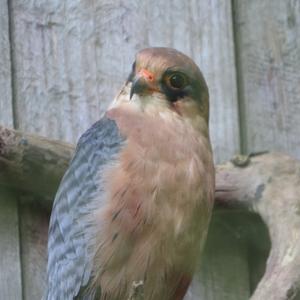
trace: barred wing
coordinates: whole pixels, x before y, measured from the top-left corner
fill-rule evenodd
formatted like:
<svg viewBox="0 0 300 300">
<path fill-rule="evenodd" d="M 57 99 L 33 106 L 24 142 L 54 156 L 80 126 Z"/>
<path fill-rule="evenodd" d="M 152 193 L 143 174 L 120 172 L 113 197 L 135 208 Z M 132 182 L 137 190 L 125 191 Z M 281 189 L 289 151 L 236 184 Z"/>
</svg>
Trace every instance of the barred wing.
<svg viewBox="0 0 300 300">
<path fill-rule="evenodd" d="M 63 178 L 55 198 L 50 221 L 48 248 L 48 261 L 47 274 L 48 286 L 46 294 L 46 300 L 66 300 L 75 298 L 78 294 L 81 288 L 87 285 L 91 275 L 93 256 L 91 252 L 91 237 L 93 233 L 94 226 L 92 222 L 89 222 L 87 216 L 96 208 L 94 199 L 97 194 L 103 192 L 103 186 L 101 182 L 102 171 L 107 164 L 114 160 L 121 148 L 124 140 L 121 136 L 115 122 L 105 117 L 104 117 L 90 128 L 80 139 L 73 159 L 68 169 Z M 93 299 L 93 293 L 85 299 Z M 97 205 L 104 204 L 98 202 Z"/>
</svg>

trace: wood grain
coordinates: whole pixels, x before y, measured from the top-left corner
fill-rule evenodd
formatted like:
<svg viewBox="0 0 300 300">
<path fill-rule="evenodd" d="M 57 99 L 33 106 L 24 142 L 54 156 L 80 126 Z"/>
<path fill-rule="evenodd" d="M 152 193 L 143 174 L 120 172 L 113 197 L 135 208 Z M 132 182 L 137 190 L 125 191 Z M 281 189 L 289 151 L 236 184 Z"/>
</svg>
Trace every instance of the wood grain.
<svg viewBox="0 0 300 300">
<path fill-rule="evenodd" d="M 10 51 L 9 28 L 9 20 L 8 11 L 7 0 L 0 0 L 0 62 L 0 122 L 1 124 L 9 127 L 13 127 L 12 95 L 11 82 L 11 68 Z"/>
<path fill-rule="evenodd" d="M 50 1 L 12 0 L 12 19 L 13 27 L 12 38 L 14 47 L 16 110 L 17 121 L 20 129 L 72 142 L 76 141 L 79 135 L 100 117 L 128 75 L 137 50 L 150 46 L 167 46 L 174 47 L 192 56 L 202 69 L 210 88 L 212 108 L 211 113 L 211 132 L 217 161 L 228 159 L 232 154 L 239 151 L 239 128 L 238 123 L 236 77 L 234 59 L 231 6 L 230 1 L 221 2 L 216 0 L 207 2 L 206 0 L 185 2 L 179 1 L 140 1 L 136 0 L 124 1 L 62 1 L 56 0 Z"/>
<path fill-rule="evenodd" d="M 37 204 L 39 201 L 24 199 L 25 202 L 22 201 L 20 207 L 20 220 L 21 240 L 22 246 L 21 250 L 22 266 L 23 290 L 23 300 L 41 300 L 46 287 L 46 276 L 47 254 L 48 221 L 49 215 L 44 209 Z"/>
<path fill-rule="evenodd" d="M 18 210 L 18 206 L 16 196 L 12 193 L 0 187 L 0 259 L 0 299 L 18 300 L 22 299 L 21 271 L 20 254 L 19 233 Z"/>
<path fill-rule="evenodd" d="M 283 151 L 300 159 L 300 141 L 299 136 L 300 120 L 299 116 L 300 108 L 300 1 L 296 0 L 283 1 L 279 0 L 253 1 L 237 1 L 235 1 L 235 23 L 238 60 L 238 73 L 241 102 L 241 112 L 243 147 L 245 152 L 258 151 L 269 149 Z"/>
<path fill-rule="evenodd" d="M 25 192 L 40 196 L 36 199 L 43 199 L 43 204 L 48 203 L 48 207 L 51 207 L 54 195 L 58 187 L 58 185 L 68 165 L 74 151 L 74 147 L 66 143 L 51 140 L 41 137 L 25 134 L 18 131 L 6 129 L 0 126 L 0 180 L 1 184 L 7 187 L 12 188 L 19 192 Z"/>
<path fill-rule="evenodd" d="M 299 215 L 300 201 L 299 197 L 300 191 L 300 161 L 284 154 L 274 152 L 269 154 L 255 155 L 248 157 L 247 163 L 240 167 L 235 165 L 236 161 L 227 163 L 217 168 L 217 187 L 216 199 L 226 205 L 234 204 L 247 209 L 258 213 L 268 228 L 271 244 L 271 248 L 268 258 L 265 272 L 255 291 L 251 296 L 251 300 L 258 300 L 267 299 L 282 300 L 295 299 L 296 295 L 300 296 L 300 275 L 299 271 L 300 261 L 300 240 L 299 236 L 300 224 L 300 213 Z M 221 185 L 233 188 L 221 189 Z M 252 275 L 251 281 L 256 280 Z"/>
</svg>

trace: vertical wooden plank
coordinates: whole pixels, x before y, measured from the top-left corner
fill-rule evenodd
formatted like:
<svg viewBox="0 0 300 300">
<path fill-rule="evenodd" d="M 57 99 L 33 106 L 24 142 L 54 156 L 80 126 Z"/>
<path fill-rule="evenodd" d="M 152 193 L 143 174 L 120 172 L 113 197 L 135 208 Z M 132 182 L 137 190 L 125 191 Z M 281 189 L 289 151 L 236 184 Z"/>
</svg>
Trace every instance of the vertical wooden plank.
<svg viewBox="0 0 300 300">
<path fill-rule="evenodd" d="M 251 1 L 241 1 L 235 0 L 235 7 L 236 41 L 238 57 L 238 73 L 242 112 L 243 143 L 245 152 L 266 150 L 267 149 L 284 151 L 300 159 L 300 141 L 299 137 L 300 123 L 300 30 L 300 0 L 295 0 L 279 1 L 281 0 Z"/>
<path fill-rule="evenodd" d="M 22 299 L 21 271 L 20 256 L 19 234 L 18 211 L 18 207 L 15 195 L 2 189 L 1 187 L 0 192 L 0 262 L 0 299 L 18 300 Z"/>
<path fill-rule="evenodd" d="M 7 0 L 0 0 L 0 62 L 0 120 L 0 124 L 10 127 L 13 127 L 12 97 L 11 82 L 11 69 L 10 52 L 9 29 L 9 24 L 8 9 Z"/>
<path fill-rule="evenodd" d="M 18 122 L 20 129 L 74 142 L 82 132 L 93 122 L 98 119 L 114 96 L 129 73 L 136 51 L 146 46 L 167 46 L 174 47 L 192 56 L 201 67 L 210 87 L 211 101 L 211 131 L 217 161 L 228 159 L 234 153 L 239 151 L 239 128 L 238 124 L 236 80 L 232 32 L 231 1 L 206 0 L 185 2 L 177 0 L 156 1 L 150 2 L 145 0 L 115 1 L 104 0 L 100 1 L 80 1 L 12 0 L 12 11 L 14 58 L 16 73 L 16 109 Z"/>
<path fill-rule="evenodd" d="M 192 57 L 201 68 L 209 86 L 211 107 L 210 118 L 210 129 L 216 162 L 224 161 L 232 157 L 232 155 L 240 150 L 237 96 L 236 76 L 234 50 L 232 20 L 232 9 L 230 1 L 219 1 L 215 0 L 209 1 L 203 0 L 197 1 L 159 1 L 153 5 L 144 8 L 146 15 L 145 23 L 141 24 L 142 28 L 148 28 L 146 45 L 159 46 L 170 46 L 182 51 Z"/>
<path fill-rule="evenodd" d="M 15 195 L 8 191 L 1 188 L 0 191 L 0 299 L 7 299 L 18 300 L 22 299 L 22 290 L 21 269 L 19 235 L 18 203 Z M 10 53 L 11 49 L 10 44 L 9 23 L 8 4 L 7 0 L 0 0 L 0 85 L 0 124 L 10 127 L 13 127 L 13 111 L 11 73 L 11 57 Z"/>
<path fill-rule="evenodd" d="M 32 202 L 30 204 L 21 202 L 20 209 L 20 227 L 22 248 L 21 249 L 22 264 L 23 290 L 23 300 L 37 300 L 41 299 L 45 291 L 46 279 L 47 244 L 48 228 L 48 220 L 49 216 L 44 209 Z"/>
</svg>

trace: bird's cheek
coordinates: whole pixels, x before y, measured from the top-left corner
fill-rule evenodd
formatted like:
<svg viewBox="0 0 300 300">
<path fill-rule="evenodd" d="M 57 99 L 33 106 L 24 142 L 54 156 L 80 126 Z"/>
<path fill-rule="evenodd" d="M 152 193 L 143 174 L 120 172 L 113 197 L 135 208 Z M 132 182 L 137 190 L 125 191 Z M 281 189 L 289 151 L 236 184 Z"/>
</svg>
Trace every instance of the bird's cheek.
<svg viewBox="0 0 300 300">
<path fill-rule="evenodd" d="M 177 113 L 186 118 L 192 119 L 200 115 L 201 113 L 201 111 L 199 107 L 196 102 L 187 97 L 183 97 L 185 98 L 182 98 L 173 103 L 173 108 Z"/>
<path fill-rule="evenodd" d="M 182 108 L 181 101 L 177 101 L 171 104 L 173 105 L 171 106 L 172 108 L 177 114 L 182 115 Z"/>
<path fill-rule="evenodd" d="M 191 118 L 195 115 L 199 114 L 198 110 L 197 109 L 193 104 L 193 103 L 189 98 L 185 97 L 184 98 L 180 98 L 180 99 L 172 103 L 172 107 L 175 112 L 181 116 L 187 118 Z"/>
</svg>

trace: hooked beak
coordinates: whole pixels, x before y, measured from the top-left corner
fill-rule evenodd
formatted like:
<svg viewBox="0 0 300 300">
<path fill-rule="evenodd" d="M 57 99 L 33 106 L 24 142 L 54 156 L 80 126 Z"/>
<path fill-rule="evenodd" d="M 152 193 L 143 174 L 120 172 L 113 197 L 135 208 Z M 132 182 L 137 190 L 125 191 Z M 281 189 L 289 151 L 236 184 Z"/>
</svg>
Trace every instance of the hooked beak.
<svg viewBox="0 0 300 300">
<path fill-rule="evenodd" d="M 134 94 L 143 94 L 149 87 L 146 81 L 143 77 L 139 76 L 133 80 L 130 92 L 130 101 Z"/>
<path fill-rule="evenodd" d="M 133 79 L 130 94 L 130 100 L 134 94 L 143 94 L 150 91 L 154 90 L 154 87 L 153 89 L 152 84 L 154 80 L 154 75 L 147 70 L 143 69 L 136 75 L 137 76 Z"/>
</svg>

